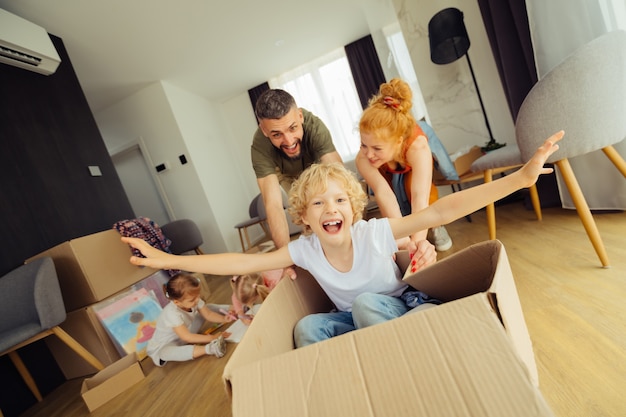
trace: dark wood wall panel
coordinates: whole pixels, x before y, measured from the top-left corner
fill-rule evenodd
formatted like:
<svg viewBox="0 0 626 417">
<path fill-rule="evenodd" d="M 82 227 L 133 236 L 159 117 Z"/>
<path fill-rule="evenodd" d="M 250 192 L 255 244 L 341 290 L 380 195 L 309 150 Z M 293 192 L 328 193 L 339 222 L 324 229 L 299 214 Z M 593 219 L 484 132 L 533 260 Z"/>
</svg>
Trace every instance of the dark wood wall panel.
<svg viewBox="0 0 626 417">
<path fill-rule="evenodd" d="M 63 241 L 110 228 L 114 222 L 134 215 L 75 74 L 61 39 L 52 37 L 62 61 L 56 74 L 46 76 L 0 63 L 0 187 L 3 201 L 0 207 L 0 234 L 4 243 L 0 256 L 0 274 L 13 269 L 29 257 Z M 99 177 L 90 177 L 88 165 L 99 165 L 103 175 Z"/>
<path fill-rule="evenodd" d="M 55 74 L 46 76 L 0 63 L 0 243 L 0 276 L 22 264 L 26 259 L 64 241 L 111 228 L 116 221 L 133 217 L 132 209 L 108 153 L 61 39 L 51 36 L 62 60 Z M 5 417 L 16 416 L 34 404 L 35 400 L 5 355 L 0 359 L 0 383 L 5 387 L 10 386 L 5 395 L 0 395 L 0 407 Z M 48 351 L 42 340 L 20 351 L 22 358 L 33 374 L 44 396 L 64 381 L 64 377 Z M 98 165 L 102 173 L 102 177 L 92 177 L 87 167 L 91 165 Z"/>
</svg>

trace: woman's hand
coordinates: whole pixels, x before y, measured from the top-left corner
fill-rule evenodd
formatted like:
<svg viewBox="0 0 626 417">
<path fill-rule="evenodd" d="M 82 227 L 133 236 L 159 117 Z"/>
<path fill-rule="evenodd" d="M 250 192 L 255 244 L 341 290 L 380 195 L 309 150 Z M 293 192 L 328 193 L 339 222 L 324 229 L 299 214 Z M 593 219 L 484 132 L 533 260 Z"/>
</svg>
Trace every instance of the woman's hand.
<svg viewBox="0 0 626 417">
<path fill-rule="evenodd" d="M 408 269 L 413 273 L 423 268 L 436 262 L 437 260 L 437 253 L 434 245 L 427 240 L 424 239 L 416 242 L 411 240 L 407 248 L 411 257 L 411 261 Z"/>
<path fill-rule="evenodd" d="M 130 261 L 132 264 L 140 266 L 146 266 L 157 269 L 170 269 L 171 265 L 169 259 L 172 255 L 155 248 L 142 239 L 127 237 L 121 237 L 122 242 L 129 244 L 133 248 L 138 250 L 146 257 L 143 258 L 135 256 L 131 256 Z"/>
</svg>

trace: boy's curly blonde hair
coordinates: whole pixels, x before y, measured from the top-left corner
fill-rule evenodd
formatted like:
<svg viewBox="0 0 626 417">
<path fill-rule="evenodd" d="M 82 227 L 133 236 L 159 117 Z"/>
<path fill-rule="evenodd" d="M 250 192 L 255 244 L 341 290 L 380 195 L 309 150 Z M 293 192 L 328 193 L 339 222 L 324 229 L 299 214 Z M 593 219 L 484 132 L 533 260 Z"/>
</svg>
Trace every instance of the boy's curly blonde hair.
<svg viewBox="0 0 626 417">
<path fill-rule="evenodd" d="M 326 191 L 329 180 L 333 180 L 340 184 L 345 190 L 348 196 L 354 215 L 354 223 L 362 219 L 364 210 L 368 202 L 367 196 L 362 186 L 353 172 L 349 170 L 339 163 L 328 163 L 324 164 L 313 164 L 303 172 L 293 184 L 289 194 L 289 206 L 288 210 L 294 224 L 303 226 L 303 234 L 309 234 L 312 232 L 310 227 L 304 224 L 302 220 L 308 205 L 314 196 L 318 195 Z"/>
</svg>

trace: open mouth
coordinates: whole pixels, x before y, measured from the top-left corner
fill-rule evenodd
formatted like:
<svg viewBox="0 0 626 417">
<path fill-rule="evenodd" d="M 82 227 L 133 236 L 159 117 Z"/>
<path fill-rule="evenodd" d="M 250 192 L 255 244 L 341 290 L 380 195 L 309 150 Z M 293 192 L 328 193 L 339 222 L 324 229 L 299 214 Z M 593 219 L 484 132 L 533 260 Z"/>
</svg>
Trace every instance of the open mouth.
<svg viewBox="0 0 626 417">
<path fill-rule="evenodd" d="M 324 230 L 331 234 L 334 233 L 338 233 L 341 229 L 343 222 L 339 220 L 334 220 L 332 221 L 324 222 L 322 226 L 323 226 Z"/>
<path fill-rule="evenodd" d="M 298 142 L 295 142 L 293 145 L 289 146 L 282 146 L 283 151 L 288 154 L 292 154 L 298 151 Z"/>
</svg>

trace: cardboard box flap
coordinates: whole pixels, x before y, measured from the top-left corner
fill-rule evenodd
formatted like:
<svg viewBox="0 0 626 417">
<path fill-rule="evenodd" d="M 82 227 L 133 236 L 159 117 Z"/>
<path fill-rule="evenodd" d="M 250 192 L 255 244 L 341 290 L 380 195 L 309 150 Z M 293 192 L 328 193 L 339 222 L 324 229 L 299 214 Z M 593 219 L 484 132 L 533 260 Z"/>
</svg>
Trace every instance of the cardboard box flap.
<svg viewBox="0 0 626 417">
<path fill-rule="evenodd" d="M 496 306 L 506 333 L 515 347 L 520 358 L 526 363 L 529 376 L 535 385 L 539 386 L 539 378 L 532 343 L 524 317 L 522 308 L 510 265 L 507 259 L 506 252 L 503 245 L 501 251 L 501 256 L 497 259 L 497 263 L 493 283 L 490 290 L 495 294 Z"/>
<path fill-rule="evenodd" d="M 230 395 L 229 379 L 233 369 L 240 366 L 289 351 L 294 350 L 293 329 L 298 320 L 308 314 L 321 311 L 329 311 L 334 307 L 316 281 L 307 271 L 296 268 L 297 280 L 284 279 L 275 287 L 266 299 L 229 360 L 224 369 L 223 376 L 227 391 Z"/>
<path fill-rule="evenodd" d="M 94 375 L 92 377 L 88 378 L 83 381 L 83 387 L 85 391 L 90 390 L 100 385 L 121 371 L 130 367 L 134 363 L 138 363 L 137 358 L 133 353 L 132 355 L 128 355 L 120 359 Z"/>
<path fill-rule="evenodd" d="M 128 389 L 144 378 L 144 374 L 135 354 L 126 356 L 110 365 L 92 377 L 84 380 L 81 389 L 81 395 L 87 406 L 90 411 L 94 410 Z"/>
<path fill-rule="evenodd" d="M 538 373 L 532 345 L 505 249 L 502 243 L 497 240 L 491 240 L 472 245 L 412 275 L 405 277 L 404 281 L 415 288 L 431 296 L 446 302 L 464 297 L 479 292 L 486 292 L 494 311 L 499 317 L 507 333 L 520 357 L 526 364 L 530 378 L 538 386 Z M 409 260 L 408 253 L 404 251 L 397 254 L 397 262 L 401 268 L 408 266 Z"/>
<path fill-rule="evenodd" d="M 404 278 L 404 281 L 413 287 L 433 297 L 445 302 L 462 298 L 480 292 L 485 292 L 491 287 L 498 260 L 503 247 L 500 241 L 493 240 L 472 245 L 456 253 L 452 256 L 439 261 L 424 269 Z M 399 254 L 397 258 L 400 266 L 408 265 L 408 253 Z"/>
<path fill-rule="evenodd" d="M 232 371 L 233 393 L 233 416 L 275 417 L 280 416 L 416 416 L 420 415 L 455 416 L 552 416 L 551 412 L 538 391 L 525 376 L 523 364 L 511 348 L 510 343 L 484 296 L 477 294 L 444 305 L 336 337 L 332 339 L 239 367 Z"/>
</svg>

